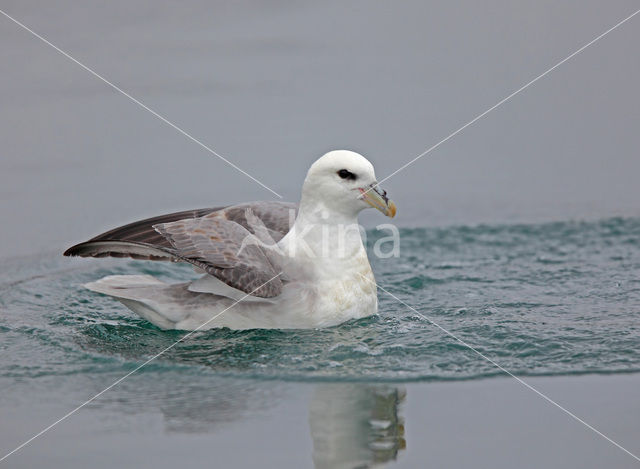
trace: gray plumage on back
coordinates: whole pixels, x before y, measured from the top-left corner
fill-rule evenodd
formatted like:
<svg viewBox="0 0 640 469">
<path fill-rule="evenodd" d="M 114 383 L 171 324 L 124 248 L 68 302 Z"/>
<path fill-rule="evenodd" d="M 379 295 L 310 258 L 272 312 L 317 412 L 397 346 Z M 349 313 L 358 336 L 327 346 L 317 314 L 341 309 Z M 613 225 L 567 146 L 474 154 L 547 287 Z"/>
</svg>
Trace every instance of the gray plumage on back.
<svg viewBox="0 0 640 469">
<path fill-rule="evenodd" d="M 280 278 L 275 278 L 279 272 L 279 266 L 272 265 L 260 246 L 256 244 L 243 244 L 244 241 L 252 237 L 252 233 L 241 225 L 226 218 L 224 210 L 199 218 L 182 220 L 174 222 L 154 225 L 154 229 L 168 239 L 174 250 L 174 255 L 179 259 L 192 263 L 231 286 L 251 295 L 267 298 L 277 296 L 282 291 L 282 282 Z"/>
<path fill-rule="evenodd" d="M 291 221 L 295 219 L 297 205 L 292 203 L 261 201 L 240 204 L 232 206 L 183 211 L 142 220 L 111 230 L 70 248 L 63 254 L 67 256 L 96 257 L 128 257 L 147 260 L 188 262 L 197 266 L 231 286 L 249 294 L 258 287 L 252 295 L 262 297 L 272 297 L 278 295 L 282 288 L 282 281 L 278 278 L 259 288 L 263 284 L 278 273 L 259 246 L 247 246 L 236 256 L 246 236 L 254 232 L 246 218 L 247 209 L 260 219 L 275 242 L 279 241 L 289 230 Z"/>
</svg>

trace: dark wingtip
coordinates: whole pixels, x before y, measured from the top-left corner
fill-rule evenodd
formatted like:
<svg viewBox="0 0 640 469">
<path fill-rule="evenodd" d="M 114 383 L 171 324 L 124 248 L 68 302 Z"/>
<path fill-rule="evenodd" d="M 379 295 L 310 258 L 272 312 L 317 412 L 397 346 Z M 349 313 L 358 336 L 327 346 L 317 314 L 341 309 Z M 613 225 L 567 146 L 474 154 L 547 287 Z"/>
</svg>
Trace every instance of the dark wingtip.
<svg viewBox="0 0 640 469">
<path fill-rule="evenodd" d="M 75 245 L 71 247 L 64 251 L 63 256 L 76 256 L 77 254 L 77 249 L 79 245 Z"/>
<path fill-rule="evenodd" d="M 89 241 L 90 242 L 83 242 L 75 245 L 71 247 L 64 251 L 63 256 L 72 257 L 92 257 L 93 255 L 88 248 L 90 248 L 93 243 Z"/>
</svg>

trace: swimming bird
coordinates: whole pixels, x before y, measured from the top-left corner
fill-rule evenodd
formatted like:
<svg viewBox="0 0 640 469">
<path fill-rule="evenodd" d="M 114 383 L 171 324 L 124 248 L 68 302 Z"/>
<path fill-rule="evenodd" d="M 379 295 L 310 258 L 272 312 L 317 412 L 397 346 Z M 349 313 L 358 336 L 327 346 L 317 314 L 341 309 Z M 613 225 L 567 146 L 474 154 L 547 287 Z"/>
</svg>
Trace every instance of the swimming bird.
<svg viewBox="0 0 640 469">
<path fill-rule="evenodd" d="M 396 214 L 396 206 L 378 186 L 372 164 L 359 153 L 337 149 L 326 154 L 312 164 L 304 181 L 299 204 L 273 201 L 245 203 L 229 206 L 179 212 L 139 221 L 109 231 L 68 249 L 63 255 L 87 257 L 114 257 L 191 263 L 204 275 L 191 282 L 169 284 L 149 275 L 112 275 L 84 285 L 89 290 L 114 297 L 136 313 L 162 329 L 192 330 L 225 327 L 234 329 L 273 328 L 315 328 L 333 326 L 345 321 L 375 314 L 378 306 L 375 282 L 357 222 L 358 213 L 372 206 L 391 218 Z"/>
</svg>

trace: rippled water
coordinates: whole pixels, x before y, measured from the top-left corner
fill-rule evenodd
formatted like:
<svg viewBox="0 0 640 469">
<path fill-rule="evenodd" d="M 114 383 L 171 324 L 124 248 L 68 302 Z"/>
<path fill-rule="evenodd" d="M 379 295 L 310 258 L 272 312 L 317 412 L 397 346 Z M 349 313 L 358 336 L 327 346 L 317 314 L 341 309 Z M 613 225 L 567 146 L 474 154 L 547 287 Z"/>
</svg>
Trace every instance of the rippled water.
<svg viewBox="0 0 640 469">
<path fill-rule="evenodd" d="M 612 219 L 595 222 L 563 222 L 529 225 L 468 226 L 401 230 L 400 258 L 371 259 L 378 283 L 433 321 L 470 344 L 513 373 L 527 375 L 628 372 L 640 370 L 640 219 Z M 0 281 L 0 347 L 10 359 L 0 361 L 0 377 L 15 378 L 109 372 L 132 368 L 180 338 L 185 332 L 162 331 L 140 319 L 115 300 L 83 290 L 81 283 L 110 274 L 150 273 L 166 280 L 181 280 L 194 275 L 188 266 L 121 260 L 71 260 L 53 253 L 42 256 L 4 260 Z M 466 379 L 500 374 L 498 369 L 387 294 L 379 290 L 380 315 L 322 330 L 285 331 L 261 330 L 243 331 L 215 330 L 198 333 L 173 348 L 148 367 L 155 370 L 170 369 L 266 379 L 314 380 L 383 380 L 396 381 Z M 368 243 L 376 242 L 376 232 L 371 232 Z"/>
</svg>

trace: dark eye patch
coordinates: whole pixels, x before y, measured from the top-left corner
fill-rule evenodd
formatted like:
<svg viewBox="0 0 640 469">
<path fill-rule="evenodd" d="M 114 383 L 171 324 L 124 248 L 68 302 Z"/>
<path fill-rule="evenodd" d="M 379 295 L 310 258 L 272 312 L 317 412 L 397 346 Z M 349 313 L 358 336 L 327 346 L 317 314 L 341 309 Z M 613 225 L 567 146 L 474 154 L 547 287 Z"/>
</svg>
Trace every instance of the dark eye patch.
<svg viewBox="0 0 640 469">
<path fill-rule="evenodd" d="M 353 173 L 349 171 L 346 169 L 342 169 L 337 172 L 340 178 L 345 179 L 352 180 L 356 180 L 357 176 Z"/>
</svg>

